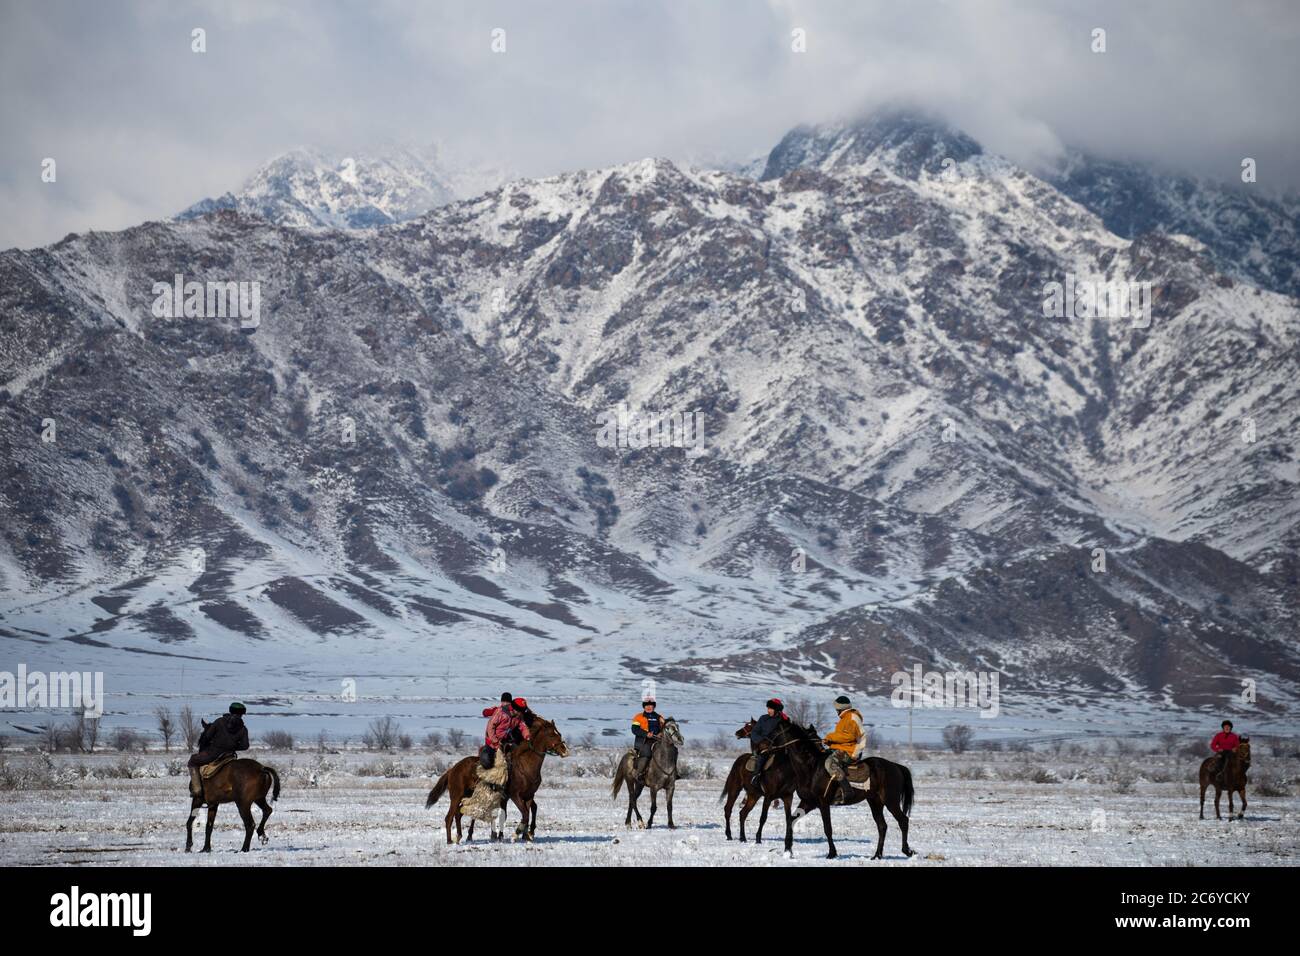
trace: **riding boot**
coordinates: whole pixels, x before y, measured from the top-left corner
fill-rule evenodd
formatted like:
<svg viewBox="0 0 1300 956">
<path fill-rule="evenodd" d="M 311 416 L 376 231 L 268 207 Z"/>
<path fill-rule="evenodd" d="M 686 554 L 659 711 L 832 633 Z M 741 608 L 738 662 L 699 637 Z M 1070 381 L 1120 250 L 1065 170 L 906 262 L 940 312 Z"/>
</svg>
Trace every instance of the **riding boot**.
<svg viewBox="0 0 1300 956">
<path fill-rule="evenodd" d="M 841 802 L 846 805 L 851 801 L 853 793 L 853 789 L 849 780 L 845 777 L 840 780 Z"/>
<path fill-rule="evenodd" d="M 199 768 L 195 767 L 190 768 L 190 793 L 192 797 L 201 797 L 203 793 L 201 778 Z"/>
</svg>

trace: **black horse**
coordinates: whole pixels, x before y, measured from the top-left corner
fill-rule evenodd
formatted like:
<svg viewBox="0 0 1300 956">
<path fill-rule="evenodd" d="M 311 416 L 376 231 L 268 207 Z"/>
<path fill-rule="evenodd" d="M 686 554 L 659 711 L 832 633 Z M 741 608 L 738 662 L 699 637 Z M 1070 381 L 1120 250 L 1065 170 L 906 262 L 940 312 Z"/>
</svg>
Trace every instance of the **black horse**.
<svg viewBox="0 0 1300 956">
<path fill-rule="evenodd" d="M 802 815 L 809 804 L 819 808 L 829 848 L 828 858 L 837 857 L 832 830 L 830 808 L 835 805 L 841 787 L 826 769 L 826 761 L 832 752 L 823 748 L 820 737 L 812 726 L 801 728 L 793 724 L 786 724 L 778 730 L 772 749 L 780 749 L 788 754 L 802 801 L 799 811 L 793 815 L 787 814 L 786 853 L 793 851 L 793 821 Z M 906 766 L 878 757 L 868 757 L 865 762 L 870 769 L 870 787 L 864 791 L 854 788 L 852 796 L 843 806 L 867 801 L 878 828 L 878 844 L 872 859 L 882 859 L 887 828 L 883 811 L 887 807 L 901 828 L 903 854 L 910 856 L 915 854 L 908 844 L 909 815 L 914 801 L 915 792 L 910 771 Z"/>
</svg>

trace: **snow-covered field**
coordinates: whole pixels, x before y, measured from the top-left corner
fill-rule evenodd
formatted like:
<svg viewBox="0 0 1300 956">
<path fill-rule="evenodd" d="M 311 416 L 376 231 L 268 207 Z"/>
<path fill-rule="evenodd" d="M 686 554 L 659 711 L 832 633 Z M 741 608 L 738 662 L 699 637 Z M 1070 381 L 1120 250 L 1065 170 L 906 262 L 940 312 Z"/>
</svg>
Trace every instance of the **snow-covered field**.
<svg viewBox="0 0 1300 956">
<path fill-rule="evenodd" d="M 0 865 L 501 865 L 596 865 L 771 866 L 827 864 L 819 818 L 799 821 L 792 861 L 782 856 L 782 812 L 774 807 L 761 845 L 726 841 L 718 795 L 736 751 L 684 751 L 688 778 L 678 784 L 674 813 L 677 829 L 668 831 L 662 803 L 652 831 L 624 829 L 625 798 L 611 803 L 608 787 L 616 749 L 579 747 L 569 759 L 547 758 L 541 792 L 536 843 L 491 844 L 477 830 L 474 842 L 448 847 L 442 830 L 447 799 L 428 811 L 423 804 L 433 778 L 457 756 L 448 750 L 392 754 L 283 752 L 250 754 L 280 770 L 285 788 L 268 825 L 269 845 L 238 856 L 243 831 L 233 805 L 220 808 L 212 856 L 183 854 L 188 802 L 182 756 L 174 754 L 6 755 L 0 769 Z M 883 863 L 869 861 L 877 836 L 864 806 L 833 810 L 839 866 L 1068 865 L 1163 866 L 1192 865 L 1294 865 L 1300 861 L 1300 759 L 1256 751 L 1252 782 L 1268 781 L 1286 796 L 1265 796 L 1252 784 L 1245 821 L 1215 821 L 1207 800 L 1207 820 L 1197 819 L 1196 761 L 1180 755 L 1116 752 L 1112 741 L 1104 754 L 1073 752 L 886 753 L 912 768 L 917 792 L 910 837 L 917 857 L 903 859 L 892 818 Z M 759 817 L 757 808 L 747 823 L 751 839 Z M 197 846 L 202 840 L 202 815 L 195 824 Z"/>
</svg>

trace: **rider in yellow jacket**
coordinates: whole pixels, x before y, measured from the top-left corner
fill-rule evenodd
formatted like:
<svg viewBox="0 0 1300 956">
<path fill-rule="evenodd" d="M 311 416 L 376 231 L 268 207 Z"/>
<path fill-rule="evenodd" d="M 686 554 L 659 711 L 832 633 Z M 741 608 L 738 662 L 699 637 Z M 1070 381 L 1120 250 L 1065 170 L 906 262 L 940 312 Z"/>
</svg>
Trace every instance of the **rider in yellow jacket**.
<svg viewBox="0 0 1300 956">
<path fill-rule="evenodd" d="M 842 695 L 835 700 L 834 705 L 839 717 L 835 729 L 824 738 L 825 743 L 838 755 L 842 765 L 861 758 L 864 754 L 867 737 L 860 712 L 853 708 L 848 697 Z M 840 780 L 843 800 L 848 803 L 852 790 L 846 775 Z"/>
</svg>

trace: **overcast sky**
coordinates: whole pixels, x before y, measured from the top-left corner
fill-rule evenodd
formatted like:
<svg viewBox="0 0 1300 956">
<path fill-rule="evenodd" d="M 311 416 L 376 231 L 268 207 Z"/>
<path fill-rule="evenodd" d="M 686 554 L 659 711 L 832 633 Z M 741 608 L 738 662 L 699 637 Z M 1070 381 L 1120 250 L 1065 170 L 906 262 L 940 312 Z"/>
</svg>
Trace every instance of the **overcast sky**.
<svg viewBox="0 0 1300 956">
<path fill-rule="evenodd" d="M 442 2 L 237 0 L 186 3 L 169 0 L 0 0 L 0 248 L 46 244 L 74 231 L 120 228 L 173 214 L 195 200 L 231 189 L 272 156 L 299 145 L 357 153 L 382 143 L 439 141 L 530 176 L 655 156 L 691 161 L 746 157 L 770 148 L 788 128 L 902 101 L 942 113 L 992 149 L 1029 164 L 1047 162 L 1066 143 L 1227 180 L 1236 179 L 1242 157 L 1256 158 L 1261 188 L 1300 189 L 1300 4 L 1286 0 L 1066 2 L 923 0 L 784 2 L 780 0 Z M 191 53 L 191 29 L 206 29 L 207 53 Z M 57 183 L 41 182 L 41 161 L 57 160 Z M 1092 53 L 1092 30 L 1105 28 L 1107 52 Z M 791 50 L 791 30 L 806 30 L 806 53 Z M 506 52 L 491 52 L 492 29 L 505 29 Z"/>
</svg>

